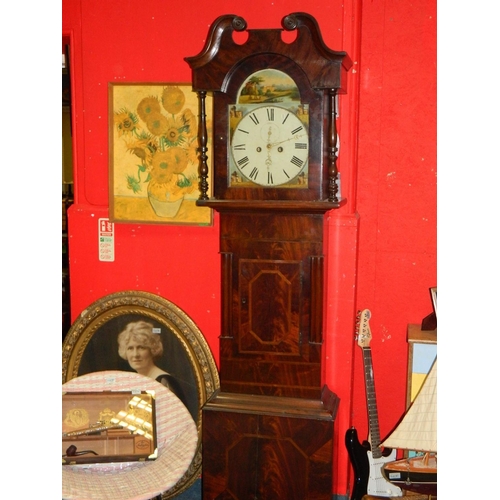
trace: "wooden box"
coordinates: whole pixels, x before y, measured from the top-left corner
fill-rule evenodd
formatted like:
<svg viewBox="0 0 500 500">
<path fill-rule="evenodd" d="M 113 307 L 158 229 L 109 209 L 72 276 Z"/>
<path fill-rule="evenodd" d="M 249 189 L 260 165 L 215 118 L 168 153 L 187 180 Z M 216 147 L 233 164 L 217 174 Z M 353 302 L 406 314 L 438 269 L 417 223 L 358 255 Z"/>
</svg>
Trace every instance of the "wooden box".
<svg viewBox="0 0 500 500">
<path fill-rule="evenodd" d="M 154 391 L 138 392 L 121 391 L 117 392 L 65 392 L 62 397 L 62 464 L 66 465 L 111 462 L 126 462 L 152 460 L 157 458 L 155 403 Z"/>
</svg>

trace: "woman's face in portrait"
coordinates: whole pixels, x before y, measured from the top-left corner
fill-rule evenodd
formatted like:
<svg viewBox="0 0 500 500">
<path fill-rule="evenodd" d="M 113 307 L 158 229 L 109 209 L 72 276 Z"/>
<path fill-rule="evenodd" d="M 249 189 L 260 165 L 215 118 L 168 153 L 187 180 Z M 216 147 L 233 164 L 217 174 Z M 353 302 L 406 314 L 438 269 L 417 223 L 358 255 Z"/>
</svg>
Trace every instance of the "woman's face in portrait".
<svg viewBox="0 0 500 500">
<path fill-rule="evenodd" d="M 128 343 L 126 348 L 126 352 L 127 360 L 132 368 L 138 372 L 144 371 L 144 370 L 149 368 L 153 364 L 153 360 L 152 355 L 150 349 L 142 344 L 136 340 L 131 339 Z"/>
</svg>

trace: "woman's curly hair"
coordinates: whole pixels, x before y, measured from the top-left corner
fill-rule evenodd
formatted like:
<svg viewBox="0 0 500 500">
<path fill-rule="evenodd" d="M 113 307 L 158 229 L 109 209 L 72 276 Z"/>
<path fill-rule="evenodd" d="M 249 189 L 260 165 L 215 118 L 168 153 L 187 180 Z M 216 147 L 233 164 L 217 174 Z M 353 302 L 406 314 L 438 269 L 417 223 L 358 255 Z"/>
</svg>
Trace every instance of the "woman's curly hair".
<svg viewBox="0 0 500 500">
<path fill-rule="evenodd" d="M 126 360 L 127 359 L 126 352 L 128 343 L 133 339 L 142 345 L 150 349 L 153 358 L 159 358 L 163 353 L 163 347 L 160 336 L 161 335 L 153 333 L 154 324 L 144 321 L 130 322 L 118 336 L 118 352 L 120 357 Z"/>
</svg>

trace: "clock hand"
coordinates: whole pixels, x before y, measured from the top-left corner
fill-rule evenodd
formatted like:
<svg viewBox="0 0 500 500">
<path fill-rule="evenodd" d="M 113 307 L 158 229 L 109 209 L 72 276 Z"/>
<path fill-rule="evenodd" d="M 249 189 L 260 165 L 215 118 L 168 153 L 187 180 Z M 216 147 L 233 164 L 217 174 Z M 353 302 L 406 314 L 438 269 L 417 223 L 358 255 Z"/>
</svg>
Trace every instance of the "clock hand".
<svg viewBox="0 0 500 500">
<path fill-rule="evenodd" d="M 271 144 L 272 127 L 270 126 L 268 130 L 268 139 L 266 147 L 267 151 L 267 158 L 265 161 L 266 167 L 269 169 L 272 165 L 271 154 L 272 142 Z"/>
<path fill-rule="evenodd" d="M 307 134 L 303 133 L 305 134 L 297 134 L 287 139 L 281 141 L 270 143 L 268 143 L 268 147 L 272 147 L 291 140 L 298 139 L 302 137 L 307 136 Z"/>
<path fill-rule="evenodd" d="M 272 166 L 271 153 L 271 148 L 272 146 L 269 142 L 266 147 L 267 151 L 267 157 L 265 161 L 266 166 L 268 169 Z"/>
</svg>

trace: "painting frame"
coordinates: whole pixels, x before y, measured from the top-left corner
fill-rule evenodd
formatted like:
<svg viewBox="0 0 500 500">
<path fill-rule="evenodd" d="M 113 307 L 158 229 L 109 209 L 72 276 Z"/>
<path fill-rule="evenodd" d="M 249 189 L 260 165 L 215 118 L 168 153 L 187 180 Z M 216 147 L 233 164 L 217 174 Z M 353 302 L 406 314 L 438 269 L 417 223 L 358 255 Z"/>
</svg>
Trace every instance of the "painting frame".
<svg viewBox="0 0 500 500">
<path fill-rule="evenodd" d="M 211 207 L 197 207 L 196 202 L 200 195 L 199 184 L 199 103 L 197 94 L 193 91 L 191 83 L 109 82 L 108 87 L 109 171 L 109 217 L 112 222 L 123 223 L 148 223 L 155 224 L 212 226 L 213 216 Z M 207 158 L 206 162 L 210 171 L 212 148 L 212 96 L 205 98 L 206 115 L 211 118 L 206 120 Z"/>
<path fill-rule="evenodd" d="M 125 291 L 113 293 L 97 300 L 84 310 L 72 325 L 64 340 L 62 348 L 62 384 L 78 376 L 98 371 L 117 370 L 135 372 L 126 361 L 119 357 L 117 337 L 125 325 L 132 321 L 143 320 L 154 324 L 162 339 L 164 350 L 160 364 L 183 385 L 187 398 L 186 406 L 196 424 L 198 433 L 198 442 L 195 454 L 189 468 L 174 487 L 162 495 L 163 500 L 174 497 L 191 486 L 200 477 L 202 464 L 201 449 L 201 424 L 202 406 L 220 386 L 218 371 L 211 350 L 202 333 L 192 319 L 182 310 L 170 301 L 152 293 L 140 291 Z"/>
<path fill-rule="evenodd" d="M 428 290 L 430 291 L 431 299 L 433 307 L 433 311 L 437 319 L 437 287 L 432 287 Z"/>
</svg>

